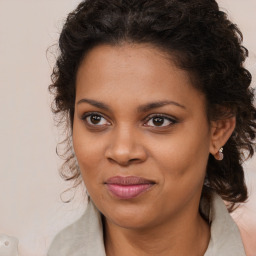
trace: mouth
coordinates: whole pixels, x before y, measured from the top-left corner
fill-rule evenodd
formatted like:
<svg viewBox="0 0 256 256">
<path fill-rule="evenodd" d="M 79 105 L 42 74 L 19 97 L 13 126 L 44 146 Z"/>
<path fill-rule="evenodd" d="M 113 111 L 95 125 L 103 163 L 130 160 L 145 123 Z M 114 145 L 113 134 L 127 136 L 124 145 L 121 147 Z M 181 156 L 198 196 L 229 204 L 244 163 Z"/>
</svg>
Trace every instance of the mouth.
<svg viewBox="0 0 256 256">
<path fill-rule="evenodd" d="M 108 179 L 105 183 L 105 184 L 110 192 L 116 197 L 120 199 L 129 199 L 137 197 L 143 193 L 147 191 L 153 186 L 155 185 L 155 182 L 145 179 L 141 177 L 131 176 L 124 177 L 120 176 L 116 176 Z"/>
</svg>

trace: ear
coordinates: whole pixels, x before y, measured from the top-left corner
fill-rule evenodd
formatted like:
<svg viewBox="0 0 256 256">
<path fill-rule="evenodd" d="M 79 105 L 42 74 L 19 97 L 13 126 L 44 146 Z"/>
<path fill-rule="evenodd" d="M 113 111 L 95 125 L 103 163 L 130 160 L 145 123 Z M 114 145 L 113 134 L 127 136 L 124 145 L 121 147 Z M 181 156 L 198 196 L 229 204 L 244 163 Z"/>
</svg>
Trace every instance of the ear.
<svg viewBox="0 0 256 256">
<path fill-rule="evenodd" d="M 235 128 L 236 124 L 236 119 L 233 115 L 232 117 L 227 118 L 214 121 L 211 121 L 211 139 L 210 146 L 209 150 L 212 155 L 214 155 L 218 152 L 221 147 L 223 147 L 228 140 L 232 134 Z"/>
</svg>

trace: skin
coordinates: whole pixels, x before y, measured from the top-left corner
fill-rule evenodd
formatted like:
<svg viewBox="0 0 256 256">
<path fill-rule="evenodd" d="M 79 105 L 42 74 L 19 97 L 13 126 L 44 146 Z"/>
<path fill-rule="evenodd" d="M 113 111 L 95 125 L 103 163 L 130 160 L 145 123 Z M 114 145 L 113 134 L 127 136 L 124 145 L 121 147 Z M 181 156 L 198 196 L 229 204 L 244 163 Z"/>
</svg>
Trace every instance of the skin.
<svg viewBox="0 0 256 256">
<path fill-rule="evenodd" d="M 80 65 L 77 75 L 75 112 L 73 127 L 73 145 L 84 182 L 92 200 L 104 216 L 105 245 L 107 256 L 125 255 L 203 255 L 207 248 L 210 237 L 209 225 L 202 219 L 198 209 L 209 153 L 216 155 L 220 147 L 224 145 L 234 128 L 235 124 L 234 118 L 212 122 L 207 121 L 205 96 L 194 87 L 187 72 L 176 67 L 171 58 L 159 50 L 149 45 L 124 44 L 120 46 L 101 45 L 92 49 L 86 56 Z M 148 190 L 137 197 L 125 200 L 117 198 L 110 192 L 105 184 L 106 180 L 114 176 L 138 176 L 153 181 L 154 185 Z M 149 103 L 161 102 L 165 104 L 152 107 Z M 155 116 L 162 115 L 157 123 Z M 92 119 L 92 111 L 97 120 Z"/>
</svg>

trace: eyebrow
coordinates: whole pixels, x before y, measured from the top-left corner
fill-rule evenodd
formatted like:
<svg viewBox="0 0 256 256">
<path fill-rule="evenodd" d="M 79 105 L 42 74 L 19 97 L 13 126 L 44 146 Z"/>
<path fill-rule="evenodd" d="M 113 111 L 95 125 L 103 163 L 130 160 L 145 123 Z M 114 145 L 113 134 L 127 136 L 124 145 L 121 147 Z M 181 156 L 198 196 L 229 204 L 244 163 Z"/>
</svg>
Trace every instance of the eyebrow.
<svg viewBox="0 0 256 256">
<path fill-rule="evenodd" d="M 146 112 L 153 109 L 165 106 L 166 105 L 173 105 L 181 108 L 186 109 L 186 107 L 174 101 L 164 100 L 162 101 L 158 101 L 145 104 L 138 107 L 138 112 Z M 87 103 L 100 109 L 111 111 L 110 107 L 106 104 L 105 103 L 90 99 L 83 98 L 77 102 L 77 105 L 83 103 Z"/>
<path fill-rule="evenodd" d="M 77 102 L 77 106 L 78 105 L 82 103 L 87 103 L 91 105 L 104 110 L 108 110 L 109 112 L 110 108 L 110 107 L 104 103 L 94 100 L 90 99 L 85 99 L 85 98 L 80 100 Z"/>
<path fill-rule="evenodd" d="M 159 101 L 145 104 L 138 107 L 138 112 L 146 112 L 152 109 L 153 109 L 165 106 L 166 105 L 174 105 L 181 108 L 186 109 L 185 106 L 182 105 L 174 101 L 165 100 L 163 101 Z"/>
</svg>

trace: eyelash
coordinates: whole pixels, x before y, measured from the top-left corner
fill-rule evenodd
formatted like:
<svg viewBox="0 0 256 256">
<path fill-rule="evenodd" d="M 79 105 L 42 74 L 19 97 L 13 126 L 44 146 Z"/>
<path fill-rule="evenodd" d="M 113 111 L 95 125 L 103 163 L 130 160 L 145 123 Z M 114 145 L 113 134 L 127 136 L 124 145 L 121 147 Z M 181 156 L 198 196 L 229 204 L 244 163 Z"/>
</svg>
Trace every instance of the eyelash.
<svg viewBox="0 0 256 256">
<path fill-rule="evenodd" d="M 98 128 L 103 125 L 91 124 L 87 121 L 87 118 L 89 118 L 93 116 L 97 116 L 101 118 L 103 118 L 109 123 L 105 117 L 101 114 L 97 112 L 91 112 L 84 114 L 81 118 L 87 125 L 91 127 L 96 127 Z"/>
<path fill-rule="evenodd" d="M 150 127 L 159 128 L 163 128 L 168 127 L 177 123 L 177 122 L 176 118 L 168 116 L 169 115 L 161 114 L 152 114 L 148 116 L 145 120 L 146 123 L 142 126 Z M 170 122 L 170 124 L 163 126 L 152 126 L 146 125 L 147 121 L 148 123 L 149 121 L 154 119 L 155 118 L 161 118 Z"/>
<path fill-rule="evenodd" d="M 143 126 L 147 127 L 158 128 L 164 128 L 169 127 L 177 123 L 178 122 L 176 118 L 163 114 L 152 114 L 145 118 L 143 122 L 144 122 Z M 103 115 L 97 112 L 90 112 L 85 114 L 80 118 L 90 127 L 97 128 L 101 128 L 109 125 L 110 124 L 111 124 Z M 171 123 L 170 124 L 163 126 L 155 126 L 147 125 L 146 123 L 155 118 L 163 118 L 165 123 L 166 120 Z M 104 125 L 93 124 L 88 121 L 87 118 L 91 118 L 93 115 L 102 118 L 104 118 L 108 124 Z"/>
</svg>

